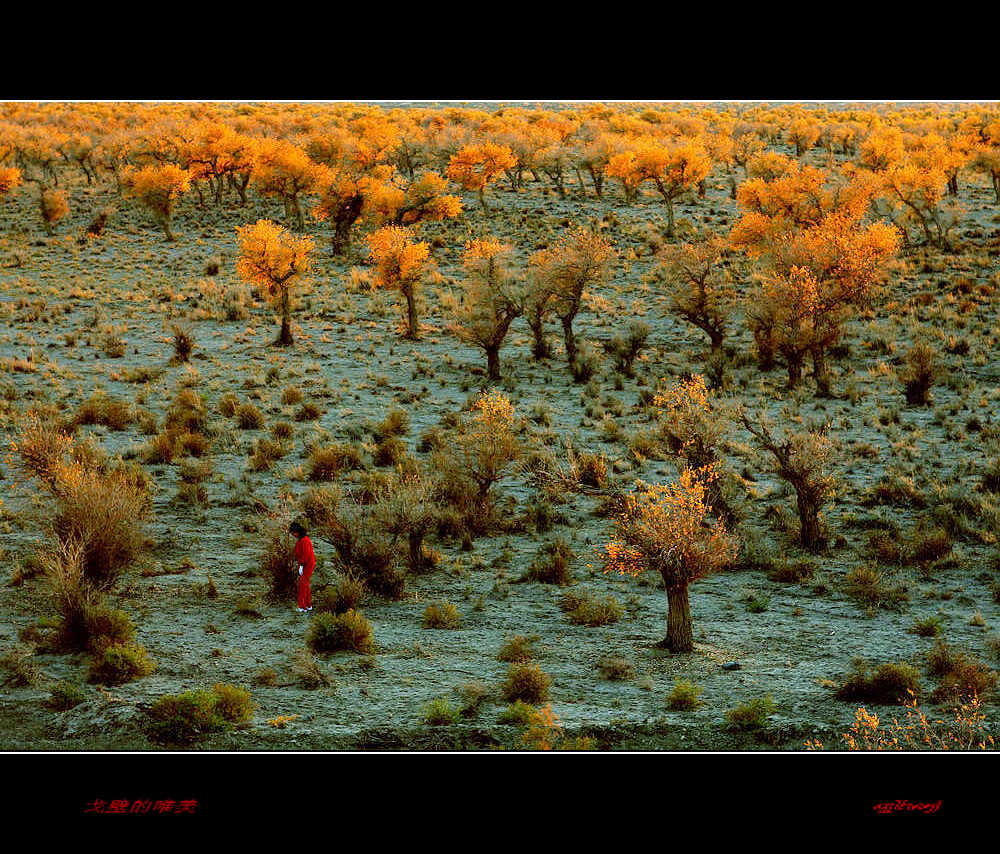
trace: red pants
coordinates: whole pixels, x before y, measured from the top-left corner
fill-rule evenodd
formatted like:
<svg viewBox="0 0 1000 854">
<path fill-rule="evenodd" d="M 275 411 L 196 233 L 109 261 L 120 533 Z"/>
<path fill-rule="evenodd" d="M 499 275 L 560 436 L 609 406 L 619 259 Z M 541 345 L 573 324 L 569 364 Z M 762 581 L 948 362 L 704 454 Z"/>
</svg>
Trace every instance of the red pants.
<svg viewBox="0 0 1000 854">
<path fill-rule="evenodd" d="M 311 594 L 310 585 L 312 570 L 303 570 L 303 572 L 299 577 L 297 603 L 299 608 L 308 609 L 311 605 Z"/>
</svg>

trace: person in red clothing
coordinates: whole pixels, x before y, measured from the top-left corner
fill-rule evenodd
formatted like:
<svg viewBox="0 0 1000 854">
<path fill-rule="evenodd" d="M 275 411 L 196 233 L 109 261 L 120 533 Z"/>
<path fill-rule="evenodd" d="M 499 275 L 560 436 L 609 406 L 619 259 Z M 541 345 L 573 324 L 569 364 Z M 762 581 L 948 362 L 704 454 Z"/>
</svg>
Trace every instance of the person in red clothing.
<svg viewBox="0 0 1000 854">
<path fill-rule="evenodd" d="M 297 609 L 300 613 L 312 611 L 310 585 L 311 577 L 315 568 L 315 557 L 312 544 L 304 527 L 296 521 L 290 525 L 289 531 L 297 537 L 297 541 L 294 553 L 298 568 L 299 580 L 298 584 Z"/>
</svg>

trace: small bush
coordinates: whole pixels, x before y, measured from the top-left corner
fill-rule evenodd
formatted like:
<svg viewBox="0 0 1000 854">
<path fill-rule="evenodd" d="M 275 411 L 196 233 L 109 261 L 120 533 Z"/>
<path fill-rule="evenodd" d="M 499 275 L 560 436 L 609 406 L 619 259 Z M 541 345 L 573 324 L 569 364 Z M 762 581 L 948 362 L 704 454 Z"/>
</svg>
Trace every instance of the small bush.
<svg viewBox="0 0 1000 854">
<path fill-rule="evenodd" d="M 682 710 L 692 710 L 700 704 L 700 695 L 703 689 L 699 686 L 689 681 L 679 680 L 675 684 L 666 701 L 668 709 L 677 711 Z"/>
<path fill-rule="evenodd" d="M 520 635 L 515 635 L 504 642 L 497 656 L 498 661 L 511 663 L 528 661 L 533 657 L 532 640 L 526 636 Z"/>
<path fill-rule="evenodd" d="M 395 436 L 387 436 L 376 445 L 375 451 L 373 457 L 375 465 L 381 467 L 390 466 L 394 466 L 402 462 L 407 454 L 407 449 L 405 443 Z"/>
<path fill-rule="evenodd" d="M 156 742 L 174 745 L 187 745 L 200 740 L 210 734 L 225 731 L 232 728 L 234 724 L 248 720 L 252 710 L 247 693 L 221 683 L 212 691 L 200 689 L 176 695 L 165 695 L 154 702 L 149 711 L 148 735 Z"/>
<path fill-rule="evenodd" d="M 240 405 L 239 400 L 236 394 L 232 392 L 227 392 L 220 398 L 218 406 L 219 411 L 223 416 L 231 418 L 235 416 Z"/>
<path fill-rule="evenodd" d="M 561 597 L 560 608 L 566 612 L 571 623 L 578 625 L 585 625 L 591 627 L 596 627 L 617 622 L 625 611 L 619 602 L 610 594 L 603 598 L 594 597 L 590 592 L 585 590 L 580 592 L 569 591 Z"/>
<path fill-rule="evenodd" d="M 865 565 L 859 565 L 850 571 L 845 578 L 844 589 L 846 594 L 860 604 L 868 608 L 875 609 L 881 607 L 898 608 L 900 604 L 908 598 L 907 592 L 902 586 L 892 585 L 886 580 L 885 574 L 872 567 Z"/>
<path fill-rule="evenodd" d="M 119 685 L 149 675 L 155 668 L 155 662 L 149 658 L 145 649 L 139 644 L 111 643 L 96 654 L 88 673 L 88 681 L 109 685 Z"/>
<path fill-rule="evenodd" d="M 880 665 L 871 673 L 867 663 L 859 659 L 854 662 L 854 668 L 835 694 L 837 699 L 851 701 L 861 701 L 885 705 L 901 705 L 907 703 L 912 695 L 915 699 L 919 699 L 921 689 L 919 672 L 916 667 L 907 664 L 888 662 Z"/>
<path fill-rule="evenodd" d="M 923 637 L 934 637 L 939 635 L 942 630 L 942 618 L 939 616 L 932 616 L 915 620 L 910 630 L 913 633 Z"/>
<path fill-rule="evenodd" d="M 303 394 L 301 390 L 295 387 L 289 387 L 284 389 L 281 396 L 281 403 L 284 405 L 295 405 L 300 403 L 303 399 Z"/>
<path fill-rule="evenodd" d="M 262 428 L 264 424 L 264 417 L 260 410 L 252 404 L 248 403 L 243 403 L 236 409 L 235 416 L 238 425 L 241 429 L 248 430 L 257 430 Z"/>
<path fill-rule="evenodd" d="M 317 652 L 333 652 L 343 650 L 364 654 L 371 654 L 374 648 L 372 624 L 359 612 L 351 609 L 342 614 L 320 613 L 314 617 L 306 636 L 306 641 L 310 649 Z"/>
<path fill-rule="evenodd" d="M 563 539 L 559 538 L 542 546 L 527 572 L 527 578 L 533 581 L 563 586 L 571 582 L 572 578 L 570 571 L 570 567 L 575 556 L 571 548 Z"/>
<path fill-rule="evenodd" d="M 601 489 L 607 488 L 608 484 L 607 462 L 604 456 L 595 454 L 582 453 L 577 457 L 576 462 L 578 477 L 581 484 Z"/>
<path fill-rule="evenodd" d="M 32 645 L 19 645 L 6 652 L 0 661 L 0 665 L 7 672 L 7 677 L 1 684 L 16 687 L 35 685 L 42 679 L 42 674 L 34 658 L 35 650 Z"/>
<path fill-rule="evenodd" d="M 735 707 L 726 712 L 726 719 L 731 729 L 742 731 L 762 729 L 768 717 L 774 712 L 775 707 L 771 696 L 767 695 L 760 698 L 755 698 L 746 703 Z"/>
<path fill-rule="evenodd" d="M 611 657 L 600 660 L 597 666 L 602 678 L 611 681 L 618 681 L 629 680 L 635 676 L 635 669 L 633 665 L 625 659 L 617 657 Z"/>
<path fill-rule="evenodd" d="M 942 528 L 936 528 L 930 531 L 918 533 L 914 542 L 912 554 L 912 560 L 919 562 L 930 562 L 940 559 L 949 553 L 953 547 L 951 535 Z"/>
<path fill-rule="evenodd" d="M 809 579 L 815 573 L 816 564 L 810 561 L 794 561 L 784 560 L 772 567 L 768 573 L 768 579 L 780 583 L 801 583 Z"/>
<path fill-rule="evenodd" d="M 500 713 L 497 721 L 502 724 L 519 726 L 526 725 L 530 722 L 535 712 L 534 706 L 521 700 L 516 700 Z"/>
<path fill-rule="evenodd" d="M 65 711 L 85 702 L 87 697 L 85 689 L 78 684 L 66 681 L 61 681 L 52 686 L 49 705 L 59 711 Z"/>
<path fill-rule="evenodd" d="M 391 436 L 401 436 L 406 434 L 409 429 L 409 414 L 403 409 L 396 408 L 390 411 L 382 422 L 374 427 L 372 432 L 376 439 L 381 440 Z"/>
<path fill-rule="evenodd" d="M 174 352 L 174 359 L 178 362 L 188 362 L 194 349 L 194 342 L 193 333 L 191 327 L 185 324 L 172 324 L 172 333 Z"/>
<path fill-rule="evenodd" d="M 261 541 L 258 554 L 258 574 L 264 578 L 268 585 L 268 597 L 275 602 L 286 601 L 296 598 L 298 578 L 294 565 L 294 548 L 288 534 L 289 520 L 282 515 L 267 519 L 262 527 Z"/>
<path fill-rule="evenodd" d="M 459 717 L 459 711 L 452 706 L 448 698 L 441 697 L 433 700 L 424 705 L 421 712 L 421 720 L 425 725 L 434 726 L 450 725 L 457 722 Z"/>
<path fill-rule="evenodd" d="M 503 698 L 509 702 L 521 700 L 527 703 L 536 704 L 547 700 L 549 688 L 551 684 L 551 677 L 539 668 L 538 663 L 512 663 L 508 669 L 506 678 L 502 688 Z"/>
<path fill-rule="evenodd" d="M 451 629 L 458 628 L 462 622 L 462 618 L 456 606 L 452 603 L 451 602 L 430 603 L 425 609 L 423 617 L 423 628 L 440 629 Z"/>
<path fill-rule="evenodd" d="M 252 720 L 255 707 L 248 690 L 225 683 L 217 683 L 212 690 L 215 697 L 214 712 L 229 723 L 236 724 L 245 723 Z"/>
<path fill-rule="evenodd" d="M 294 417 L 296 421 L 300 422 L 317 420 L 322 415 L 322 411 L 319 406 L 311 402 L 304 402 L 296 412 Z"/>
<path fill-rule="evenodd" d="M 931 698 L 935 703 L 958 702 L 966 701 L 974 697 L 985 699 L 995 691 L 999 675 L 966 653 L 952 650 L 943 639 L 939 639 L 927 655 L 929 671 L 935 678 L 938 684 Z"/>
<path fill-rule="evenodd" d="M 361 603 L 364 593 L 364 585 L 362 581 L 351 576 L 344 576 L 332 585 L 325 588 L 315 597 L 316 605 L 319 610 L 336 614 L 342 614 L 357 607 Z"/>
</svg>

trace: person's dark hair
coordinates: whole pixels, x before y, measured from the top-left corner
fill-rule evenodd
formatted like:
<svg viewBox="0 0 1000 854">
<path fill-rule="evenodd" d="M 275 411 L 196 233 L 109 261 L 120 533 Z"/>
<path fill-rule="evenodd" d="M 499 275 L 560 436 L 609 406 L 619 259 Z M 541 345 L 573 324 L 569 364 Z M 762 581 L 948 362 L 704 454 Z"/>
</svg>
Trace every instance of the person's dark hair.
<svg viewBox="0 0 1000 854">
<path fill-rule="evenodd" d="M 289 532 L 295 534 L 299 536 L 305 536 L 307 532 L 305 528 L 300 523 L 296 522 L 292 522 L 289 527 Z"/>
</svg>

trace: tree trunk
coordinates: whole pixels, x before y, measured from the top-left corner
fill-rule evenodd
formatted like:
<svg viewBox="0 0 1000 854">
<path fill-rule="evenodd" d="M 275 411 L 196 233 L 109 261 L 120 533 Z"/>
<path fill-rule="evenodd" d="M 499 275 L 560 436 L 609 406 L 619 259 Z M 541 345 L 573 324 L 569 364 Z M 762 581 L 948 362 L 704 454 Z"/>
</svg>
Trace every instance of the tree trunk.
<svg viewBox="0 0 1000 854">
<path fill-rule="evenodd" d="M 567 362 L 571 365 L 575 362 L 577 353 L 575 337 L 572 326 L 574 317 L 571 315 L 562 318 L 562 325 L 564 333 L 564 338 Z"/>
<path fill-rule="evenodd" d="M 788 388 L 793 389 L 797 387 L 801 379 L 802 369 L 802 356 L 798 354 L 786 355 L 787 368 L 788 372 Z"/>
<path fill-rule="evenodd" d="M 501 377 L 499 351 L 499 345 L 489 345 L 485 349 L 488 365 L 488 375 L 490 380 L 499 381 Z"/>
<path fill-rule="evenodd" d="M 668 237 L 673 238 L 675 235 L 675 230 L 674 211 L 672 199 L 668 197 L 666 201 L 668 217 Z"/>
<path fill-rule="evenodd" d="M 411 288 L 404 292 L 407 305 L 407 309 L 408 331 L 406 337 L 412 340 L 419 340 L 419 320 L 418 320 L 415 294 Z"/>
<path fill-rule="evenodd" d="M 803 547 L 812 550 L 822 547 L 823 539 L 818 517 L 818 511 L 813 502 L 801 492 L 797 492 L 797 504 L 800 520 L 800 539 Z"/>
<path fill-rule="evenodd" d="M 411 531 L 408 535 L 409 558 L 410 568 L 412 572 L 417 573 L 421 572 L 424 566 L 424 562 L 422 549 L 423 537 L 423 533 L 419 531 Z"/>
<path fill-rule="evenodd" d="M 550 355 L 550 349 L 544 333 L 544 322 L 539 318 L 537 321 L 529 318 L 529 323 L 534 339 L 532 354 L 537 362 Z"/>
<path fill-rule="evenodd" d="M 293 345 L 293 339 L 290 322 L 290 296 L 287 287 L 282 289 L 280 308 L 281 308 L 281 328 L 276 344 L 280 346 L 284 347 Z"/>
<path fill-rule="evenodd" d="M 667 634 L 662 644 L 668 651 L 675 653 L 686 653 L 693 651 L 693 632 L 688 590 L 687 586 L 679 586 L 675 587 L 667 586 L 668 603 Z"/>
<path fill-rule="evenodd" d="M 813 360 L 814 376 L 817 386 L 817 396 L 826 397 L 830 396 L 830 378 L 826 368 L 825 352 L 823 347 L 817 347 L 812 354 Z"/>
</svg>

